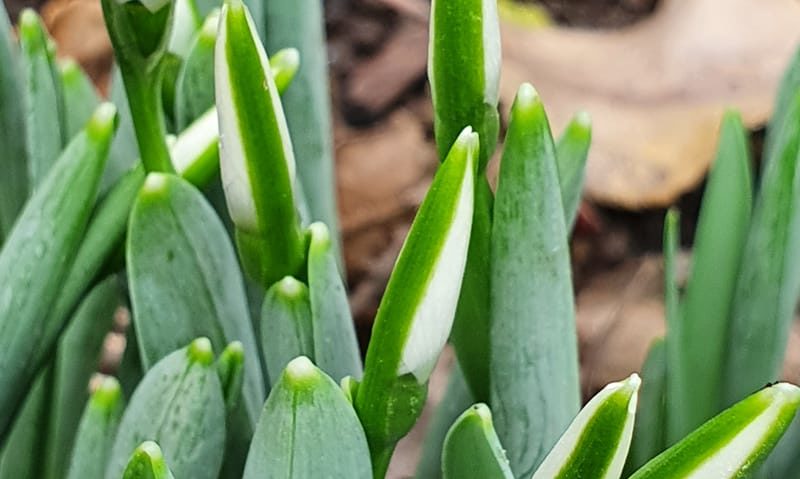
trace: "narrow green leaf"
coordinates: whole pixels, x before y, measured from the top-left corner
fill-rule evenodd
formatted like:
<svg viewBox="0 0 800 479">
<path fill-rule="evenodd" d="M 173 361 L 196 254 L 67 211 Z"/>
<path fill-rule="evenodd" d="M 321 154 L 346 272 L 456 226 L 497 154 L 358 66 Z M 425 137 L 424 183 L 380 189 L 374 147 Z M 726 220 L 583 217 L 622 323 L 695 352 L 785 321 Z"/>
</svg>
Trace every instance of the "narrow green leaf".
<svg viewBox="0 0 800 479">
<path fill-rule="evenodd" d="M 309 222 L 321 221 L 329 227 L 338 264 L 343 268 L 336 195 L 332 127 L 331 102 L 329 88 L 328 63 L 324 21 L 324 3 L 319 0 L 264 0 L 262 16 L 253 9 L 254 18 L 263 18 L 266 48 L 277 56 L 280 49 L 296 48 L 302 61 L 290 86 L 282 96 L 289 131 L 296 140 L 294 147 L 297 164 L 298 187 L 302 185 L 309 212 Z M 276 85 L 281 81 L 281 75 L 276 75 Z"/>
<path fill-rule="evenodd" d="M 4 65 L 0 72 L 0 146 L 0 169 L 3 173 L 0 177 L 0 246 L 10 230 L 28 195 L 28 173 L 25 126 L 26 125 L 23 102 L 18 101 L 24 92 L 22 82 L 23 78 L 17 53 L 17 46 L 14 40 L 4 1 L 0 6 L 0 65 Z"/>
<path fill-rule="evenodd" d="M 665 314 L 667 330 L 665 343 L 667 386 L 665 395 L 666 407 L 666 445 L 672 445 L 684 436 L 680 433 L 686 413 L 683 409 L 691 406 L 680 401 L 692 392 L 683 390 L 684 384 L 679 380 L 691 373 L 685 372 L 680 340 L 683 336 L 682 329 L 685 323 L 681 317 L 679 291 L 677 281 L 677 257 L 680 250 L 680 213 L 675 209 L 669 209 L 665 217 L 663 231 L 664 298 Z"/>
<path fill-rule="evenodd" d="M 408 432 L 416 421 L 424 404 L 427 381 L 451 329 L 466 261 L 474 203 L 474 173 L 479 147 L 477 134 L 467 127 L 453 147 L 447 159 L 437 173 L 412 225 L 390 278 L 374 324 L 367 356 L 363 382 L 358 389 L 356 407 L 368 437 L 376 476 L 380 478 L 384 474 L 396 442 Z"/>
<path fill-rule="evenodd" d="M 46 368 L 34 381 L 12 425 L 5 440 L 0 460 L 0 479 L 37 478 L 42 475 L 43 461 L 39 460 L 45 453 L 44 445 L 45 431 L 47 425 L 48 399 L 51 391 L 52 377 L 52 368 Z"/>
<path fill-rule="evenodd" d="M 143 169 L 139 167 L 131 171 L 123 177 L 118 182 L 99 203 L 90 220 L 66 279 L 62 283 L 58 297 L 50 311 L 46 324 L 43 338 L 37 349 L 35 359 L 40 362 L 49 356 L 53 347 L 82 296 L 97 277 L 108 259 L 122 243 L 127 227 L 127 220 L 132 205 L 145 177 Z"/>
<path fill-rule="evenodd" d="M 293 150 L 281 104 L 264 49 L 257 37 L 250 14 L 240 0 L 230 0 L 223 9 L 215 58 L 216 99 L 219 117 L 221 145 L 221 174 L 229 211 L 235 225 L 238 249 L 247 273 L 266 287 L 286 275 L 298 275 L 304 263 L 304 243 L 294 200 L 295 192 L 295 163 Z"/>
<path fill-rule="evenodd" d="M 218 359 L 217 364 L 217 368 L 225 402 L 228 411 L 234 410 L 238 404 L 241 394 L 244 377 L 244 367 L 245 355 L 242 343 L 237 340 L 228 344 Z"/>
<path fill-rule="evenodd" d="M 780 383 L 761 390 L 726 410 L 702 426 L 677 444 L 655 458 L 634 474 L 630 479 L 704 479 L 708 478 L 729 479 L 746 477 L 755 471 L 783 434 L 791 422 L 800 403 L 800 388 L 786 383 Z"/>
<path fill-rule="evenodd" d="M 422 448 L 422 456 L 415 472 L 415 479 L 438 479 L 442 477 L 442 454 L 445 438 L 450 428 L 464 410 L 474 402 L 463 373 L 456 362 L 452 370 L 442 399 L 437 406 L 426 430 Z"/>
<path fill-rule="evenodd" d="M 37 351 L 35 364 L 39 364 L 49 355 L 57 337 L 81 296 L 114 254 L 121 250 L 128 225 L 129 214 L 145 178 L 143 167 L 139 164 L 118 180 L 96 207 L 67 278 L 47 321 L 44 337 Z M 189 180 L 199 185 L 213 175 L 216 167 L 216 147 L 218 139 L 216 128 L 209 132 L 209 119 L 214 120 L 213 110 L 194 123 L 178 137 L 172 149 L 173 160 L 176 167 Z"/>
<path fill-rule="evenodd" d="M 127 242 L 126 260 L 133 313 L 143 363 L 146 369 L 173 350 L 199 336 L 207 336 L 219 350 L 232 341 L 240 341 L 244 346 L 246 359 L 243 397 L 251 423 L 255 425 L 265 395 L 262 375 L 241 277 L 233 250 L 223 225 L 199 191 L 176 176 L 165 174 L 149 174 L 131 212 Z"/>
<path fill-rule="evenodd" d="M 122 476 L 131 453 L 144 437 L 159 442 L 163 450 L 165 459 L 177 476 L 196 479 L 216 479 L 222 463 L 225 440 L 225 407 L 222 390 L 216 370 L 211 342 L 205 338 L 198 338 L 186 347 L 171 353 L 150 369 L 134 393 L 122 418 L 106 472 L 105 479 L 115 479 Z"/>
<path fill-rule="evenodd" d="M 122 390 L 125 397 L 131 397 L 136 387 L 141 381 L 145 374 L 139 352 L 138 342 L 136 338 L 135 324 L 130 322 L 125 333 L 125 349 L 123 353 L 117 373 Z"/>
<path fill-rule="evenodd" d="M 0 253 L 0 382 L 0 438 L 4 436 L 12 416 L 25 392 L 23 385 L 32 381 L 39 365 L 30 361 L 39 347 L 49 311 L 63 284 L 81 240 L 87 223 L 105 161 L 115 122 L 115 108 L 107 103 L 99 107 L 82 133 L 75 137 L 45 178 L 26 206 Z"/>
<path fill-rule="evenodd" d="M 585 176 L 585 170 L 591 139 L 591 120 L 587 112 L 580 112 L 574 116 L 562 134 L 555 146 L 562 200 L 564 210 L 565 224 L 568 230 L 571 230 L 576 218 L 580 202 Z"/>
<path fill-rule="evenodd" d="M 45 462 L 44 474 L 40 478 L 61 479 L 67 468 L 80 418 L 74 411 L 82 408 L 89 398 L 89 382 L 93 373 L 97 370 L 106 334 L 112 329 L 115 310 L 121 302 L 120 286 L 117 278 L 113 276 L 96 285 L 85 298 L 59 340 L 53 372 L 52 392 L 48 400 L 48 409 L 46 433 L 46 456 L 39 459 Z"/>
<path fill-rule="evenodd" d="M 165 460 L 162 452 L 158 444 L 152 441 L 145 441 L 135 450 L 126 467 L 122 477 L 124 479 L 175 479 L 169 468 Z"/>
<path fill-rule="evenodd" d="M 63 90 L 65 121 L 64 126 L 66 138 L 71 138 L 83 128 L 100 102 L 100 99 L 90 79 L 77 63 L 71 59 L 67 59 L 59 63 L 60 78 Z"/>
<path fill-rule="evenodd" d="M 175 108 L 176 128 L 180 132 L 188 125 L 214 105 L 214 49 L 219 19 L 219 10 L 215 10 L 208 15 L 193 42 L 182 66 L 177 80 Z"/>
<path fill-rule="evenodd" d="M 443 160 L 462 129 L 471 125 L 481 137 L 481 149 L 478 171 L 483 171 L 496 146 L 499 124 L 497 107 L 498 103 L 501 51 L 496 0 L 472 0 L 457 2 L 450 0 L 433 0 L 431 7 L 430 36 L 428 72 L 434 109 L 434 122 L 436 141 L 440 157 Z"/>
<path fill-rule="evenodd" d="M 734 294 L 727 342 L 728 346 L 723 375 L 723 405 L 731 404 L 761 385 L 777 378 L 782 364 L 790 327 L 800 291 L 800 169 L 797 164 L 800 151 L 800 93 L 794 97 L 778 137 L 773 155 L 766 160 L 747 238 Z"/>
<path fill-rule="evenodd" d="M 589 477 L 600 479 L 618 479 L 622 472 L 630 445 L 632 436 L 639 388 L 641 381 L 637 374 L 633 374 L 627 380 L 609 384 L 587 403 L 562 436 L 534 474 L 533 479 L 575 479 Z"/>
<path fill-rule="evenodd" d="M 642 369 L 643 382 L 639 396 L 639 405 L 636 416 L 631 447 L 626 466 L 626 472 L 622 477 L 627 477 L 634 471 L 662 452 L 666 447 L 666 414 L 665 403 L 667 366 L 666 361 L 666 346 L 663 339 L 657 339 L 652 345 Z"/>
<path fill-rule="evenodd" d="M 493 427 L 491 412 L 485 404 L 480 403 L 471 407 L 460 416 L 450 429 L 445 440 L 442 458 L 443 470 L 443 478 L 448 479 L 513 479 L 514 476 L 510 469 L 507 458 Z"/>
<path fill-rule="evenodd" d="M 264 300 L 261 317 L 261 339 L 268 376 L 275 382 L 288 363 L 297 356 L 307 356 L 313 358 L 314 352 L 311 306 L 308 287 L 297 279 L 287 276 L 272 286 L 267 292 Z"/>
<path fill-rule="evenodd" d="M 117 133 L 114 138 L 109 153 L 109 158 L 101 185 L 101 191 L 106 191 L 114 185 L 119 179 L 136 166 L 140 155 L 127 96 L 119 68 L 115 65 L 111 70 L 110 93 L 110 99 L 118 108 L 118 114 L 119 124 Z"/>
<path fill-rule="evenodd" d="M 513 107 L 498 179 L 491 247 L 491 398 L 498 435 L 507 448 L 512 468 L 518 477 L 530 476 L 579 411 L 579 391 L 577 345 L 569 255 L 553 140 L 541 99 L 531 85 L 525 83 L 519 90 Z"/>
<path fill-rule="evenodd" d="M 118 381 L 112 377 L 105 377 L 92 395 L 83 412 L 77 432 L 66 479 L 103 479 L 108 460 L 122 414 L 124 408 L 122 392 Z"/>
<path fill-rule="evenodd" d="M 785 123 L 790 118 L 793 102 L 800 90 L 800 46 L 795 53 L 785 71 L 776 96 L 774 104 L 774 110 L 770 119 L 767 129 L 762 158 L 771 158 L 777 153 L 776 149 L 780 147 L 782 131 Z"/>
<path fill-rule="evenodd" d="M 0 478 L 34 477 L 43 479 L 63 477 L 80 417 L 73 413 L 76 408 L 82 408 L 88 397 L 89 380 L 96 368 L 104 335 L 111 328 L 113 313 L 119 301 L 118 285 L 114 279 L 101 283 L 88 294 L 77 311 L 73 322 L 60 338 L 54 359 L 42 368 L 26 396 L 19 414 L 8 436 L 7 446 L 0 461 Z"/>
<path fill-rule="evenodd" d="M 492 215 L 494 197 L 485 175 L 477 177 L 475 185 L 475 203 L 467 262 L 456 314 L 450 339 L 455 349 L 458 361 L 474 398 L 470 403 L 479 402 L 490 402 L 490 361 L 489 342 L 491 314 L 490 297 L 491 292 L 490 283 L 490 259 Z"/>
<path fill-rule="evenodd" d="M 51 44 L 40 17 L 33 10 L 27 9 L 21 13 L 19 21 L 19 32 L 21 52 L 21 65 L 26 91 L 24 97 L 28 156 L 29 176 L 32 189 L 39 185 L 58 157 L 65 143 L 63 100 L 57 69 L 54 62 L 54 53 L 51 49 Z"/>
<path fill-rule="evenodd" d="M 317 222 L 309 226 L 308 276 L 313 338 L 314 356 L 315 364 L 337 382 L 347 375 L 360 380 L 362 374 L 361 357 L 346 290 L 337 263 L 329 230 L 323 223 Z"/>
<path fill-rule="evenodd" d="M 727 112 L 723 120 L 717 157 L 712 168 L 705 191 L 693 247 L 691 275 L 687 284 L 681 311 L 681 322 L 679 342 L 683 376 L 674 378 L 681 383 L 680 390 L 684 396 L 678 399 L 680 407 L 670 409 L 670 414 L 683 414 L 677 427 L 675 439 L 681 438 L 719 412 L 723 406 L 720 401 L 722 376 L 727 344 L 727 332 L 737 275 L 740 265 L 752 207 L 752 182 L 750 170 L 750 159 L 745 131 L 737 112 Z"/>
<path fill-rule="evenodd" d="M 306 357 L 299 357 L 290 362 L 273 389 L 266 403 L 253 439 L 243 479 L 270 478 L 300 479 L 335 478 L 372 478 L 367 442 L 361 425 L 351 405 L 334 381 L 317 368 Z"/>
</svg>

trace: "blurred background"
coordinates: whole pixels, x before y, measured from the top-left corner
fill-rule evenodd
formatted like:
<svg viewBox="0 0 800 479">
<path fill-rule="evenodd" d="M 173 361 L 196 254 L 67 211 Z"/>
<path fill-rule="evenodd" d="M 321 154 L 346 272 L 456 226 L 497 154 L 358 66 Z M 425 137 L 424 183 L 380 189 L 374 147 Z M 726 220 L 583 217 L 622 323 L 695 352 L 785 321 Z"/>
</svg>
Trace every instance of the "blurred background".
<svg viewBox="0 0 800 479">
<path fill-rule="evenodd" d="M 588 397 L 605 384 L 639 369 L 652 340 L 664 333 L 661 246 L 662 224 L 666 208 L 677 205 L 682 214 L 682 274 L 687 273 L 688 257 L 708 166 L 714 155 L 720 118 L 727 107 L 739 109 L 750 131 L 754 161 L 759 162 L 764 125 L 770 115 L 780 75 L 800 42 L 800 1 L 787 0 L 499 0 L 504 57 L 501 84 L 501 112 L 506 116 L 515 90 L 522 81 L 531 81 L 542 95 L 556 136 L 575 110 L 590 112 L 594 130 L 584 197 L 571 242 L 584 393 Z M 371 322 L 402 241 L 438 164 L 433 139 L 433 116 L 426 76 L 429 0 L 325 0 L 335 133 L 337 185 L 351 303 L 363 343 L 369 338 Z M 87 70 L 101 92 L 107 91 L 112 55 L 98 0 L 4 0 L 14 22 L 21 8 L 31 6 L 40 11 L 57 44 L 59 56 L 75 58 Z M 422 430 L 416 430 L 401 446 L 391 477 L 411 476 Z M 784 373 L 787 380 L 800 381 L 800 329 L 794 328 Z M 453 359 L 447 352 L 431 385 L 431 406 L 440 398 L 444 372 Z"/>
</svg>

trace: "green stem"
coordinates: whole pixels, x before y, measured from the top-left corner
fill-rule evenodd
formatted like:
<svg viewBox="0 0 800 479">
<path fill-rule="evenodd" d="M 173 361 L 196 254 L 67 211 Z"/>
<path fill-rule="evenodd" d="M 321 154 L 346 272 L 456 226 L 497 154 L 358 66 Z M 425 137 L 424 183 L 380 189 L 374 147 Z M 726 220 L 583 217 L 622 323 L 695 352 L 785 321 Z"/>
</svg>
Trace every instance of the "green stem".
<svg viewBox="0 0 800 479">
<path fill-rule="evenodd" d="M 376 450 L 371 443 L 370 446 L 370 452 L 374 479 L 384 479 L 388 470 L 391 458 L 394 452 L 395 444 L 389 445 Z"/>
<path fill-rule="evenodd" d="M 166 130 L 163 113 L 161 91 L 161 81 L 163 70 L 163 62 L 159 62 L 154 68 L 143 71 L 132 71 L 120 65 L 125 86 L 138 145 L 142 162 L 147 172 L 175 172 L 166 143 Z"/>
</svg>

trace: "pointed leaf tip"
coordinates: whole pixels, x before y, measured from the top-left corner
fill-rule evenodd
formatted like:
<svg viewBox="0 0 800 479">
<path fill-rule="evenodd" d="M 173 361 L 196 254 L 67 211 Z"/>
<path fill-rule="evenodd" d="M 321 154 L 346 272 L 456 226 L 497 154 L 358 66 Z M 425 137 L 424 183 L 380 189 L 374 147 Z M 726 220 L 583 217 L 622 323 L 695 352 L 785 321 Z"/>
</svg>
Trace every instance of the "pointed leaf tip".
<svg viewBox="0 0 800 479">
<path fill-rule="evenodd" d="M 295 278 L 291 276 L 286 276 L 279 282 L 278 287 L 278 291 L 285 297 L 291 299 L 299 298 L 298 297 L 303 294 L 304 290 L 303 285 L 300 281 Z"/>
<path fill-rule="evenodd" d="M 121 397 L 121 389 L 119 381 L 115 378 L 111 376 L 105 376 L 102 380 L 92 396 L 92 402 L 104 409 L 109 409 L 118 403 Z"/>
<path fill-rule="evenodd" d="M 328 227 L 324 223 L 320 222 L 315 222 L 308 226 L 311 237 L 312 243 L 322 245 L 328 244 L 330 241 L 330 233 Z"/>
<path fill-rule="evenodd" d="M 294 383 L 299 385 L 316 381 L 319 377 L 319 371 L 309 358 L 305 356 L 299 356 L 288 363 L 284 373 L 286 378 L 290 384 Z"/>
<path fill-rule="evenodd" d="M 198 363 L 205 366 L 212 364 L 214 360 L 214 355 L 211 341 L 205 337 L 201 337 L 194 340 L 189 346 L 187 352 L 190 361 Z"/>
<path fill-rule="evenodd" d="M 108 102 L 104 102 L 96 108 L 86 127 L 87 132 L 90 137 L 96 140 L 104 140 L 111 136 L 116 128 L 117 124 L 117 107 L 112 103 Z"/>
</svg>

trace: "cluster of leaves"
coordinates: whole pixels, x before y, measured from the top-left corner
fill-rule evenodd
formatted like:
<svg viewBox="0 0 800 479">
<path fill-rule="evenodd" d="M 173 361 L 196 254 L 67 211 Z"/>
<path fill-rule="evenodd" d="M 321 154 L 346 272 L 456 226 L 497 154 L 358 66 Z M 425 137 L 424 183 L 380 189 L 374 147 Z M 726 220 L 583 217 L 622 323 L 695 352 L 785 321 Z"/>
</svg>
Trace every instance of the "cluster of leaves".
<svg viewBox="0 0 800 479">
<path fill-rule="evenodd" d="M 767 130 L 758 185 L 753 187 L 752 161 L 746 132 L 737 113 L 729 110 L 723 118 L 717 156 L 708 179 L 693 244 L 691 274 L 682 295 L 676 283 L 675 263 L 679 244 L 679 217 L 675 210 L 667 215 L 664 231 L 667 336 L 653 345 L 644 369 L 645 383 L 640 423 L 648 425 L 637 430 L 630 467 L 641 464 L 713 416 L 762 385 L 779 379 L 800 290 L 800 168 L 800 50 L 787 70 L 776 99 L 774 113 Z M 795 424 L 762 471 L 762 477 L 794 477 L 799 466 L 796 453 L 799 439 L 800 424 Z"/>
<path fill-rule="evenodd" d="M 110 102 L 100 102 L 86 77 L 73 62 L 57 67 L 52 43 L 34 12 L 21 14 L 17 49 L 4 13 L 0 24 L 0 134 L 3 142 L 0 204 L 0 477 L 139 478 L 384 477 L 396 445 L 417 421 L 425 403 L 429 376 L 449 337 L 461 364 L 427 440 L 420 477 L 485 478 L 621 477 L 631 443 L 653 443 L 633 478 L 740 477 L 758 466 L 786 430 L 800 404 L 800 388 L 784 383 L 732 391 L 729 410 L 703 403 L 709 410 L 690 420 L 671 411 L 672 391 L 685 391 L 673 377 L 671 343 L 690 349 L 690 341 L 668 339 L 664 370 L 667 413 L 658 407 L 662 397 L 650 392 L 647 427 L 633 439 L 640 380 L 637 375 L 609 385 L 580 410 L 577 350 L 567 236 L 575 217 L 590 139 L 589 116 L 579 113 L 555 142 L 541 98 L 530 84 L 521 86 L 511 110 L 496 193 L 489 186 L 485 171 L 498 139 L 499 30 L 495 0 L 433 0 L 429 68 L 441 165 L 411 227 L 380 305 L 363 366 L 341 273 L 331 188 L 330 141 L 321 5 L 319 0 L 250 2 L 228 0 L 221 10 L 194 0 L 102 1 L 118 67 Z M 98 380 L 90 399 L 85 392 L 118 305 L 128 302 L 132 315 L 124 355 L 113 376 Z M 755 250 L 782 240 L 780 269 L 767 279 L 794 291 L 790 268 L 793 222 L 781 216 L 767 236 L 753 225 Z M 797 122 L 779 120 L 786 131 L 769 149 L 797 151 Z M 741 165 L 741 126 L 736 142 L 724 139 L 720 165 Z M 765 213 L 789 215 L 779 193 L 762 186 Z M 718 310 L 720 303 L 690 302 L 691 285 L 680 318 L 694 308 Z M 671 289 L 671 335 L 681 330 L 675 289 Z M 730 178 L 715 167 L 708 203 Z M 743 230 L 748 219 L 738 210 L 731 213 Z M 781 293 L 781 313 L 790 300 Z M 681 350 L 680 368 L 690 364 Z"/>
</svg>

